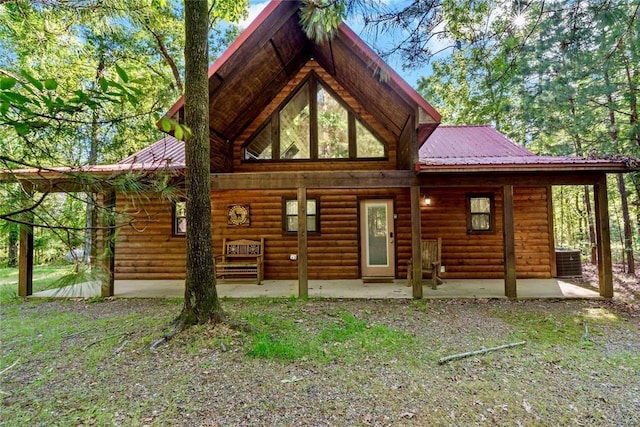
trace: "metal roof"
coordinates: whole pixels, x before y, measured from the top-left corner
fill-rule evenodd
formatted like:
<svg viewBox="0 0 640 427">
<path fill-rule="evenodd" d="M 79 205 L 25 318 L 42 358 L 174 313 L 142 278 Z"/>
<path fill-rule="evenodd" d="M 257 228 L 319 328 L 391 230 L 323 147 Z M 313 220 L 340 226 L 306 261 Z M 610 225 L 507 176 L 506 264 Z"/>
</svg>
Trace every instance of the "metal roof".
<svg viewBox="0 0 640 427">
<path fill-rule="evenodd" d="M 568 156 L 538 156 L 508 138 L 489 125 L 444 126 L 440 125 L 419 149 L 419 162 L 415 169 L 420 172 L 507 171 L 530 171 L 534 170 L 545 171 L 558 171 L 562 170 L 573 171 L 583 170 L 616 171 L 628 169 L 622 161 L 602 159 L 590 159 Z"/>
<path fill-rule="evenodd" d="M 137 164 L 141 163 L 150 164 L 157 164 L 179 166 L 185 167 L 185 158 L 184 143 L 171 136 L 167 135 L 153 144 L 117 163 L 120 164 Z"/>
<path fill-rule="evenodd" d="M 537 156 L 509 139 L 489 125 L 444 126 L 440 124 L 422 146 L 419 151 L 419 160 L 437 158 L 472 158 L 501 157 L 516 157 Z"/>
</svg>

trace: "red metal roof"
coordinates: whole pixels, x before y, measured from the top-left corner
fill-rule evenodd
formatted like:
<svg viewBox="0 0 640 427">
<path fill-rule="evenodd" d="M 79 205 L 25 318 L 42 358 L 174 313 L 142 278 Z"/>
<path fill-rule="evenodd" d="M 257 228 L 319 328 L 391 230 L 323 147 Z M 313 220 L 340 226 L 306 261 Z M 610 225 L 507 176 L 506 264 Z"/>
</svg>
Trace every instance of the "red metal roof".
<svg viewBox="0 0 640 427">
<path fill-rule="evenodd" d="M 604 159 L 589 159 L 566 156 L 538 156 L 519 145 L 488 125 L 471 125 L 467 126 L 440 126 L 435 129 L 419 150 L 419 163 L 415 168 L 420 172 L 459 172 L 467 170 L 484 170 L 488 171 L 511 170 L 560 170 L 565 167 L 569 170 L 618 170 L 625 167 L 623 162 Z"/>
<path fill-rule="evenodd" d="M 141 163 L 148 164 L 155 164 L 170 165 L 178 167 L 184 167 L 185 161 L 184 143 L 171 136 L 166 136 L 153 144 L 134 154 L 122 160 L 117 164 L 137 164 Z"/>
<path fill-rule="evenodd" d="M 509 139 L 489 125 L 469 126 L 447 126 L 439 125 L 425 142 L 419 150 L 419 159 L 446 158 L 474 158 L 535 156 L 534 154 Z"/>
<path fill-rule="evenodd" d="M 56 167 L 28 168 L 8 170 L 0 170 L 0 180 L 6 180 L 23 178 L 36 179 L 57 179 L 72 174 L 86 173 L 103 176 L 118 173 L 143 172 L 166 171 L 180 171 L 185 169 L 185 160 L 184 143 L 171 136 L 166 136 L 153 144 L 115 164 L 103 165 L 89 165 L 77 167 Z"/>
</svg>

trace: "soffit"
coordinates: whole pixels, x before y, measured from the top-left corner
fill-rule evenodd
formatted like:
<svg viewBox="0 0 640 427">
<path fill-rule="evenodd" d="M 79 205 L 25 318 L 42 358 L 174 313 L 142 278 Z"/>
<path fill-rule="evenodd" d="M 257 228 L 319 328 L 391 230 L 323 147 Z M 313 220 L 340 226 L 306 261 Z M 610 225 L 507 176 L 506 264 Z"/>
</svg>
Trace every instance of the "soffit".
<svg viewBox="0 0 640 427">
<path fill-rule="evenodd" d="M 294 1 L 273 1 L 209 69 L 210 109 L 210 127 L 213 136 L 222 141 L 234 141 L 260 113 L 309 59 L 314 59 L 365 107 L 378 122 L 397 137 L 401 135 L 403 128 L 410 122 L 409 117 L 417 115 L 420 122 L 437 124 L 440 119 L 439 114 L 418 94 L 392 70 L 346 26 L 341 25 L 335 38 L 320 45 L 310 41 L 301 29 L 299 22 L 299 3 Z M 183 97 L 168 111 L 167 116 L 174 117 L 183 109 Z"/>
</svg>

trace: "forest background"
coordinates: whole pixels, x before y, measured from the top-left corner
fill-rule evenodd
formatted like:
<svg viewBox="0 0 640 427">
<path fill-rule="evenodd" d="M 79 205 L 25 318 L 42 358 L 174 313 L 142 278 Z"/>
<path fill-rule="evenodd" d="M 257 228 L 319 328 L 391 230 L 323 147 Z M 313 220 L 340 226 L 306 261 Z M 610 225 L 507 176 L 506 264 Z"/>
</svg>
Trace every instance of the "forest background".
<svg viewBox="0 0 640 427">
<path fill-rule="evenodd" d="M 625 159 L 632 163 L 640 156 L 640 130 L 637 101 L 640 76 L 639 1 L 592 1 L 557 0 L 399 1 L 341 0 L 325 2 L 339 19 L 345 18 L 401 74 L 416 76 L 429 65 L 429 73 L 415 79 L 418 91 L 443 114 L 443 124 L 489 124 L 537 154 L 564 155 Z M 184 22 L 182 2 L 173 0 L 37 1 L 0 1 L 0 169 L 115 163 L 162 137 L 155 123 L 183 92 L 184 68 Z M 90 244 L 97 215 L 91 194 L 60 193 L 37 199 L 36 207 L 29 210 L 38 226 L 34 230 L 35 264 L 59 263 L 70 250 Z M 640 173 L 610 177 L 609 192 L 614 259 L 625 263 L 627 271 L 634 272 L 634 251 L 640 243 Z M 585 187 L 561 187 L 554 189 L 556 246 L 579 248 L 588 261 L 594 247 L 592 197 Z M 16 265 L 19 224 L 26 206 L 33 207 L 33 200 L 19 185 L 0 185 L 0 267 Z M 250 5 L 245 1 L 216 2 L 208 43 L 212 61 L 238 36 L 242 28 L 218 18 L 236 22 L 247 18 Z M 162 180 L 153 184 L 164 192 Z"/>
</svg>

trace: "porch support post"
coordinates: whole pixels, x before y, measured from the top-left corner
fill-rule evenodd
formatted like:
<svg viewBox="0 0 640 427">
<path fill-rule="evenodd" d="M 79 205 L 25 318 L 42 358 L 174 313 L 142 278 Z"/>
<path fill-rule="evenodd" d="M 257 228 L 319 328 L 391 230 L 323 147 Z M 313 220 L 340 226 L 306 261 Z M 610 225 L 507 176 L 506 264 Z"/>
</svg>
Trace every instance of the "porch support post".
<svg viewBox="0 0 640 427">
<path fill-rule="evenodd" d="M 421 229 L 420 196 L 420 186 L 412 186 L 410 190 L 411 209 L 412 239 L 412 260 L 411 265 L 412 271 L 408 272 L 408 277 L 412 277 L 412 293 L 414 298 L 418 299 L 423 297 L 422 276 Z"/>
<path fill-rule="evenodd" d="M 104 273 L 101 289 L 101 293 L 102 297 L 111 297 L 115 294 L 114 285 L 115 253 L 115 227 L 114 214 L 116 203 L 116 194 L 113 190 L 104 195 L 104 207 L 103 218 L 107 218 L 102 224 L 103 229 L 102 236 L 102 243 L 101 266 Z"/>
<path fill-rule="evenodd" d="M 549 241 L 550 269 L 551 277 L 557 277 L 557 265 L 555 247 L 555 235 L 554 220 L 553 197 L 553 189 L 551 185 L 547 185 L 547 216 Z"/>
<path fill-rule="evenodd" d="M 599 275 L 599 287 L 600 297 L 611 298 L 614 296 L 613 287 L 612 263 L 610 241 L 610 235 L 607 190 L 606 174 L 603 176 L 599 183 L 594 186 L 594 193 L 596 220 L 596 234 L 598 273 Z"/>
<path fill-rule="evenodd" d="M 514 212 L 513 185 L 505 185 L 503 188 L 503 236 L 505 295 L 509 298 L 517 298 L 516 273 L 515 242 Z"/>
<path fill-rule="evenodd" d="M 307 222 L 307 193 L 306 187 L 299 187 L 297 191 L 298 211 L 298 295 L 300 298 L 304 298 L 308 297 L 308 257 Z"/>
<path fill-rule="evenodd" d="M 33 289 L 32 285 L 33 281 L 33 256 L 34 250 L 33 227 L 31 224 L 21 224 L 20 227 L 19 257 L 18 288 L 18 294 L 21 298 L 33 295 Z M 33 214 L 30 213 L 26 215 L 26 222 L 33 222 Z"/>
</svg>

